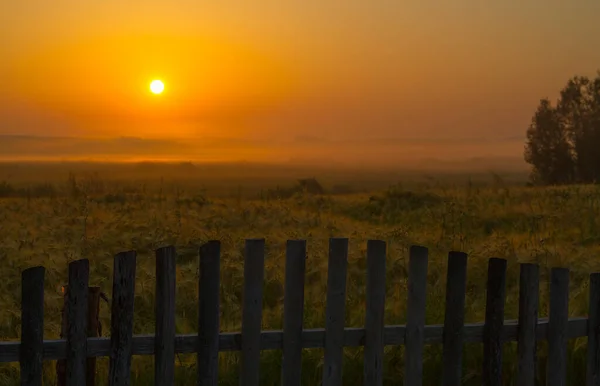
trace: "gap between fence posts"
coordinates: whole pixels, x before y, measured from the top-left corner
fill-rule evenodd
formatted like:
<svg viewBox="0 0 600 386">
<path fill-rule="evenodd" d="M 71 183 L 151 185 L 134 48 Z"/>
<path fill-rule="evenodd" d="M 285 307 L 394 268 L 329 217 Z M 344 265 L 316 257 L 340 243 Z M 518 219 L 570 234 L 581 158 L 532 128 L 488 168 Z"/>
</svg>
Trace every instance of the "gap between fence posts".
<svg viewBox="0 0 600 386">
<path fill-rule="evenodd" d="M 211 240 L 202 246 L 199 251 L 199 279 L 198 287 L 199 295 L 197 365 L 198 369 L 197 378 L 197 382 L 198 386 L 218 386 L 218 378 L 219 339 L 220 317 L 220 250 L 221 246 L 219 241 Z"/>
<path fill-rule="evenodd" d="M 421 386 L 423 383 L 423 355 L 426 297 L 428 261 L 428 248 L 421 246 L 413 246 L 410 248 L 409 259 L 408 294 L 407 305 L 407 315 L 405 345 L 406 349 L 405 354 L 405 363 L 404 386 Z"/>
<path fill-rule="evenodd" d="M 348 243 L 348 238 L 331 238 L 329 241 L 329 249 L 327 283 L 325 334 L 325 344 L 323 369 L 322 386 L 338 386 L 342 385 L 342 374 L 345 316 L 346 291 L 347 273 Z"/>
<path fill-rule="evenodd" d="M 565 268 L 552 268 L 550 280 L 550 303 L 548 333 L 548 352 L 547 375 L 547 386 L 565 386 L 567 381 L 567 339 L 569 292 L 569 270 Z"/>
<path fill-rule="evenodd" d="M 600 386 L 600 273 L 595 273 L 590 275 L 589 306 L 589 310 L 587 353 L 587 377 L 586 375 L 587 386 Z"/>
<path fill-rule="evenodd" d="M 383 386 L 384 326 L 385 298 L 386 287 L 385 285 L 386 257 L 386 242 L 379 240 L 369 240 L 367 243 L 367 269 L 366 292 L 365 333 L 364 366 L 364 386 Z"/>
</svg>

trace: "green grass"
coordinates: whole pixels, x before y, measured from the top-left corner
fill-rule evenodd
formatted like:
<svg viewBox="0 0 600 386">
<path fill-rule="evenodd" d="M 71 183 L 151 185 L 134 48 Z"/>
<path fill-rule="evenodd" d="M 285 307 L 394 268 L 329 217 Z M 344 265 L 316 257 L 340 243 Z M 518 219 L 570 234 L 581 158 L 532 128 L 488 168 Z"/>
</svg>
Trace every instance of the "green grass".
<svg viewBox="0 0 600 386">
<path fill-rule="evenodd" d="M 221 299 L 222 305 L 222 331 L 240 331 L 244 239 L 266 237 L 263 329 L 279 329 L 282 325 L 285 240 L 306 238 L 308 251 L 304 320 L 306 328 L 324 327 L 327 268 L 327 244 L 330 237 L 350 238 L 346 327 L 362 327 L 365 316 L 365 256 L 367 239 L 383 239 L 388 243 L 385 324 L 397 324 L 405 322 L 408 247 L 416 243 L 430 248 L 426 318 L 427 324 L 443 323 L 447 254 L 452 249 L 469 253 L 466 322 L 484 321 L 487 258 L 494 257 L 508 258 L 506 319 L 518 317 L 518 262 L 539 262 L 542 276 L 540 316 L 547 316 L 547 277 L 551 266 L 566 266 L 571 269 L 570 316 L 587 316 L 588 274 L 600 270 L 598 255 L 600 248 L 600 188 L 591 186 L 556 188 L 529 188 L 499 184 L 488 186 L 440 184 L 407 190 L 397 187 L 367 194 L 316 196 L 297 194 L 286 200 L 264 200 L 241 197 L 225 198 L 213 197 L 186 185 L 166 191 L 134 191 L 106 181 L 105 193 L 88 196 L 84 185 L 77 192 L 58 185 L 52 198 L 0 198 L 0 335 L 3 340 L 18 340 L 20 327 L 20 272 L 34 265 L 46 266 L 45 339 L 57 338 L 60 330 L 61 287 L 67 280 L 67 263 L 78 258 L 90 259 L 91 282 L 110 294 L 113 256 L 122 250 L 138 250 L 134 334 L 146 334 L 154 332 L 154 249 L 172 244 L 178 249 L 176 317 L 177 333 L 193 333 L 197 326 L 197 248 L 208 239 L 219 239 L 222 243 Z M 481 384 L 482 344 L 465 345 L 464 385 Z M 586 340 L 571 341 L 568 360 L 569 384 L 583 384 Z M 261 352 L 261 385 L 278 385 L 280 378 L 281 351 Z M 303 385 L 320 384 L 323 350 L 313 349 L 303 352 Z M 384 384 L 397 384 L 403 370 L 403 348 L 385 347 Z M 362 349 L 345 349 L 344 370 L 345 385 L 362 384 Z M 437 384 L 441 373 L 441 345 L 432 345 L 425 349 L 425 385 Z M 153 385 L 153 357 L 133 357 L 132 385 Z M 221 385 L 238 385 L 239 354 L 224 352 L 220 357 Z M 177 356 L 176 385 L 192 384 L 195 379 L 195 355 Z M 512 384 L 516 370 L 516 344 L 506 344 L 504 371 L 507 384 Z M 0 365 L 0 385 L 18 385 L 18 363 Z M 45 384 L 53 384 L 55 362 L 45 364 Z M 98 382 L 106 383 L 107 359 L 99 360 Z M 101 305 L 101 321 L 106 331 L 110 325 L 109 308 Z M 544 380 L 544 345 L 540 349 L 540 380 Z"/>
</svg>

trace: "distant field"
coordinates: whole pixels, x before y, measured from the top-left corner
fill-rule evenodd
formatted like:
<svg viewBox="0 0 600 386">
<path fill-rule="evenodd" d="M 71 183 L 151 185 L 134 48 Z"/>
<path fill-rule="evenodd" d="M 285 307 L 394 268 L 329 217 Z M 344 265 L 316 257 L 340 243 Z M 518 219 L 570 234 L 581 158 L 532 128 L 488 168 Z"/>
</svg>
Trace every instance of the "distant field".
<svg viewBox="0 0 600 386">
<path fill-rule="evenodd" d="M 192 164 L 188 162 L 176 163 L 157 163 L 149 162 L 127 163 L 108 163 L 62 162 L 46 163 L 36 162 L 22 163 L 0 162 L 0 184 L 4 182 L 16 188 L 33 190 L 49 183 L 57 188 L 65 186 L 71 173 L 75 174 L 80 184 L 87 185 L 89 192 L 100 193 L 126 189 L 146 192 L 183 190 L 189 193 L 203 191 L 213 196 L 224 197 L 255 197 L 263 191 L 280 186 L 291 186 L 300 178 L 316 177 L 326 190 L 334 193 L 342 186 L 346 192 L 366 192 L 385 189 L 394 184 L 400 183 L 406 188 L 429 187 L 440 185 L 488 185 L 495 182 L 510 185 L 525 185 L 528 175 L 524 166 L 488 167 L 489 161 L 473 160 L 465 163 L 437 162 L 426 167 L 410 168 L 404 166 L 381 168 L 364 167 L 344 168 L 333 165 L 312 166 L 299 164 L 223 163 Z"/>
<path fill-rule="evenodd" d="M 517 318 L 518 262 L 538 262 L 542 268 L 541 316 L 547 316 L 546 268 L 558 265 L 572 268 L 570 310 L 571 316 L 586 316 L 588 273 L 600 269 L 600 187 L 536 188 L 525 187 L 525 175 L 510 174 L 466 176 L 384 172 L 378 174 L 305 170 L 236 171 L 232 168 L 197 170 L 165 173 L 161 183 L 155 166 L 107 171 L 98 166 L 97 174 L 66 168 L 48 168 L 45 173 L 26 165 L 0 167 L 0 196 L 5 188 L 0 204 L 0 338 L 10 340 L 20 337 L 20 271 L 33 265 L 46 265 L 46 339 L 58 337 L 62 301 L 60 287 L 67 279 L 67 262 L 80 258 L 90 258 L 91 282 L 110 294 L 113 254 L 133 248 L 138 251 L 134 333 L 153 333 L 154 271 L 153 249 L 173 243 L 178 249 L 177 294 L 177 333 L 195 333 L 197 321 L 197 248 L 208 239 L 222 240 L 222 331 L 239 330 L 241 325 L 242 255 L 244 238 L 266 237 L 267 246 L 263 324 L 264 329 L 281 329 L 285 240 L 301 238 L 308 241 L 305 319 L 306 328 L 324 327 L 327 241 L 331 237 L 350 237 L 346 326 L 364 325 L 365 252 L 367 239 L 382 239 L 388 242 L 386 324 L 403 324 L 406 298 L 407 247 L 418 243 L 430 249 L 427 303 L 427 324 L 443 323 L 444 314 L 446 255 L 451 249 L 469 252 L 466 322 L 482 321 L 484 317 L 487 257 L 509 258 L 506 318 Z M 585 340 L 570 342 L 568 384 L 584 383 Z M 482 346 L 470 344 L 465 347 L 465 385 L 480 384 Z M 279 385 L 281 352 L 262 352 L 261 385 Z M 323 350 L 304 350 L 303 384 L 319 385 Z M 386 347 L 384 372 L 387 384 L 397 384 L 397 377 L 402 371 L 402 348 Z M 437 384 L 441 370 L 441 347 L 433 346 L 426 348 L 425 385 Z M 362 383 L 362 350 L 345 349 L 344 378 Z M 151 385 L 153 357 L 133 357 L 133 385 Z M 221 353 L 222 385 L 237 385 L 238 355 Z M 195 375 L 195 356 L 181 355 L 177 362 L 177 384 L 188 384 Z M 314 177 L 323 185 L 328 194 L 314 195 L 289 189 L 299 177 Z M 0 385 L 17 385 L 18 364 L 0 365 Z M 508 381 L 515 372 L 516 344 L 506 345 L 505 375 Z M 101 305 L 102 325 L 109 329 L 109 308 Z M 53 385 L 54 363 L 46 363 L 46 381 Z M 544 349 L 540 349 L 540 377 L 544 378 Z M 101 371 L 106 369 L 107 360 L 101 360 Z M 338 194 L 330 194 L 337 185 Z M 98 382 L 105 381 L 103 371 Z"/>
</svg>

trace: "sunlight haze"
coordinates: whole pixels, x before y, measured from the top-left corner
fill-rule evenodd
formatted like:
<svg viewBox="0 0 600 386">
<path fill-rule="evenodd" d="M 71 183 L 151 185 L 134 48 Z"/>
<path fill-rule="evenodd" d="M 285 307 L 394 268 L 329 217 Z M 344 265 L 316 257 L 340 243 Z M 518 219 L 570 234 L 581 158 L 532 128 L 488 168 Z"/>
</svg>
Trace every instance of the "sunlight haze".
<svg viewBox="0 0 600 386">
<path fill-rule="evenodd" d="M 446 139 L 483 141 L 478 152 L 487 154 L 486 142 L 504 142 L 502 155 L 522 157 L 522 138 L 540 97 L 555 98 L 567 79 L 577 74 L 592 76 L 600 65 L 600 2 L 589 0 L 480 3 L 472 0 L 411 2 L 317 1 L 227 1 L 219 2 L 176 0 L 169 2 L 108 0 L 97 2 L 23 0 L 3 2 L 0 7 L 0 134 L 91 138 L 134 137 L 159 139 L 192 138 L 202 145 L 202 138 L 217 138 L 222 141 L 258 141 L 275 151 L 278 141 L 298 142 L 298 138 L 312 138 L 327 150 L 327 141 L 394 140 L 434 141 L 438 154 Z M 151 80 L 164 80 L 166 88 L 160 98 L 147 91 Z M 336 146 L 317 156 L 336 158 Z M 232 149 L 231 158 L 240 158 Z M 311 157 L 309 149 L 301 157 Z"/>
</svg>

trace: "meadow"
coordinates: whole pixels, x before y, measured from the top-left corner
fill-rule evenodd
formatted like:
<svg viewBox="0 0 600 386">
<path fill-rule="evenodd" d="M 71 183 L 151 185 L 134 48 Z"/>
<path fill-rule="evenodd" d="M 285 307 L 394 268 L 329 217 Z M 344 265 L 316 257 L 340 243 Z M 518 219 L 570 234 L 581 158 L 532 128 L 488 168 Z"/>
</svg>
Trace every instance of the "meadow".
<svg viewBox="0 0 600 386">
<path fill-rule="evenodd" d="M 246 180 L 225 173 L 210 176 L 148 177 L 139 171 L 133 174 L 70 172 L 65 171 L 20 173 L 17 168 L 0 186 L 0 340 L 18 340 L 20 327 L 20 272 L 34 265 L 46 266 L 45 339 L 58 338 L 62 303 L 61 286 L 66 283 L 68 262 L 82 257 L 90 260 L 90 285 L 97 285 L 110 295 L 114 254 L 131 249 L 138 250 L 134 334 L 154 333 L 154 249 L 171 244 L 177 247 L 177 333 L 194 333 L 197 329 L 197 302 L 198 246 L 211 239 L 222 240 L 221 331 L 240 331 L 244 239 L 266 238 L 263 329 L 282 328 L 285 240 L 306 238 L 308 251 L 304 320 L 306 328 L 324 327 L 327 268 L 327 244 L 330 237 L 350 238 L 346 316 L 346 327 L 363 327 L 365 316 L 365 256 L 367 239 L 382 239 L 388 243 L 385 324 L 401 324 L 405 321 L 408 247 L 417 244 L 430 248 L 426 319 L 427 324 L 443 324 L 447 255 L 452 249 L 469 253 L 466 322 L 484 321 L 487 258 L 508 258 L 506 319 L 517 319 L 519 262 L 535 262 L 541 265 L 540 317 L 547 316 L 547 279 L 550 266 L 565 266 L 571 268 L 570 316 L 587 316 L 588 273 L 600 270 L 600 186 L 528 187 L 523 181 L 487 174 L 472 180 L 464 176 L 425 178 L 421 172 L 403 176 L 342 175 L 309 174 L 324 183 L 325 195 L 293 189 L 295 174 L 283 173 L 262 178 L 245 174 Z M 568 384 L 584 384 L 585 338 L 569 342 Z M 464 385 L 481 384 L 482 344 L 466 344 L 464 360 Z M 403 369 L 402 347 L 385 347 L 384 384 L 399 384 Z M 323 350 L 312 349 L 303 351 L 303 385 L 320 384 Z M 261 385 L 279 385 L 281 351 L 261 352 Z M 344 378 L 347 385 L 362 384 L 362 349 L 345 349 Z M 425 347 L 425 385 L 437 384 L 441 373 L 441 347 Z M 153 385 L 153 357 L 133 357 L 132 385 Z M 224 352 L 220 356 L 221 385 L 238 385 L 239 355 Z M 176 385 L 195 383 L 195 355 L 177 356 Z M 504 373 L 508 385 L 516 372 L 516 344 L 504 344 Z M 18 385 L 18 364 L 0 364 L 0 385 Z M 540 345 L 538 374 L 542 383 L 545 379 L 545 346 Z M 55 384 L 54 361 L 45 363 L 45 384 Z M 99 358 L 98 382 L 105 384 L 108 360 Z M 110 324 L 109 307 L 101 304 L 101 319 L 105 332 Z"/>
</svg>

